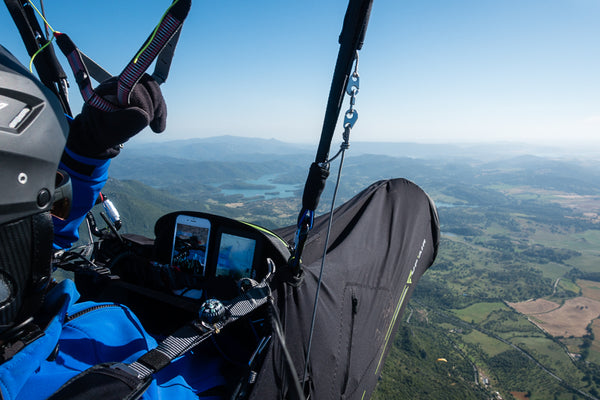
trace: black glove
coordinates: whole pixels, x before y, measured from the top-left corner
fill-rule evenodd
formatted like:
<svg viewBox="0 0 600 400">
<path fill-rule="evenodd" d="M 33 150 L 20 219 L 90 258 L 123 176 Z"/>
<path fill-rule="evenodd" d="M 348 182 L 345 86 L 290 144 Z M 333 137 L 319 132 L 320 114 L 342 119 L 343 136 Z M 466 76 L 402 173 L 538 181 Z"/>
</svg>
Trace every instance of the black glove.
<svg viewBox="0 0 600 400">
<path fill-rule="evenodd" d="M 167 114 L 166 105 L 158 84 L 151 76 L 145 74 L 133 90 L 130 96 L 130 105 L 119 110 L 111 112 L 102 111 L 85 103 L 80 114 L 75 118 L 71 126 L 67 143 L 67 147 L 72 151 L 80 155 L 91 158 L 104 159 L 115 157 L 119 154 L 121 145 L 149 125 L 156 134 L 165 131 Z M 114 104 L 118 104 L 117 99 L 117 78 L 113 77 L 104 82 L 95 89 L 96 93 Z"/>
</svg>

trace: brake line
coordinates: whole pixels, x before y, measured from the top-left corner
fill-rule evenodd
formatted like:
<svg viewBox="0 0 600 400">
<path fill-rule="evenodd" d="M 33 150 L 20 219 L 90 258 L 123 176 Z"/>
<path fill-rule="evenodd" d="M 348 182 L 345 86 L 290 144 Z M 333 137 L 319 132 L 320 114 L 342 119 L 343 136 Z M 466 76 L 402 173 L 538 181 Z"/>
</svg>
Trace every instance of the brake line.
<svg viewBox="0 0 600 400">
<path fill-rule="evenodd" d="M 54 33 L 56 32 L 45 18 L 45 13 L 39 11 L 39 10 L 31 0 L 26 0 L 32 7 L 35 11 L 42 19 L 44 22 L 46 30 L 48 37 L 48 29 Z M 33 64 L 35 57 L 51 44 L 55 37 L 53 36 L 31 56 L 29 64 L 29 69 L 33 74 Z M 43 2 L 42 7 L 43 9 Z"/>
</svg>

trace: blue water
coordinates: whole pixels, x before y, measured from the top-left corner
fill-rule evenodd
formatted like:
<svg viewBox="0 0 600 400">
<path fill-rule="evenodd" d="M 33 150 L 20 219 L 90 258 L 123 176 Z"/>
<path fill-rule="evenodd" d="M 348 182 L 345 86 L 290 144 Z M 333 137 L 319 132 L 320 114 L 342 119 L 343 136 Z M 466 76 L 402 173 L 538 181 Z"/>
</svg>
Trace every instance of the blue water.
<svg viewBox="0 0 600 400">
<path fill-rule="evenodd" d="M 459 207 L 470 208 L 474 208 L 478 207 L 477 205 L 459 204 L 448 203 L 440 202 L 435 202 L 436 207 L 439 208 L 452 208 Z"/>
<path fill-rule="evenodd" d="M 272 188 L 266 189 L 220 189 L 221 193 L 228 195 L 241 195 L 247 198 L 258 196 L 262 196 L 266 199 L 295 197 L 294 192 L 302 188 L 302 184 L 295 183 L 293 184 L 281 184 L 272 182 L 272 180 L 278 177 L 278 174 L 264 175 L 258 179 L 244 181 L 248 184 L 265 185 L 273 186 Z"/>
</svg>

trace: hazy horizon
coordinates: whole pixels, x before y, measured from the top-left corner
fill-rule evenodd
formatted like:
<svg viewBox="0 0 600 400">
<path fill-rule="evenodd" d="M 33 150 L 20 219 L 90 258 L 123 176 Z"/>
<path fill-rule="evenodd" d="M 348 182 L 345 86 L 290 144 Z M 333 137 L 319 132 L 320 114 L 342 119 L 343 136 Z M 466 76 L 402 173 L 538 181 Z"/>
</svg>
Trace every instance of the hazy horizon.
<svg viewBox="0 0 600 400">
<path fill-rule="evenodd" d="M 515 156 L 526 155 L 587 160 L 594 159 L 600 156 L 600 141 L 596 143 L 531 143 L 506 140 L 502 141 L 453 142 L 382 141 L 356 140 L 351 139 L 347 156 L 372 153 L 392 156 L 396 155 L 421 158 L 447 155 L 454 157 L 469 157 L 476 158 L 488 155 L 506 156 Z M 160 146 L 195 143 L 215 143 L 234 142 L 239 139 L 244 142 L 253 141 L 264 143 L 272 142 L 291 147 L 297 146 L 304 153 L 315 154 L 318 146 L 318 141 L 291 141 L 286 138 L 270 138 L 227 135 L 185 138 L 171 137 L 167 134 L 157 135 L 144 135 L 146 140 L 139 136 L 134 138 L 126 144 L 124 152 L 129 148 L 134 151 L 145 146 Z M 342 138 L 334 137 L 331 146 L 331 152 L 337 151 Z M 269 152 L 261 148 L 257 153 Z M 152 140 L 147 140 L 149 136 Z"/>
</svg>

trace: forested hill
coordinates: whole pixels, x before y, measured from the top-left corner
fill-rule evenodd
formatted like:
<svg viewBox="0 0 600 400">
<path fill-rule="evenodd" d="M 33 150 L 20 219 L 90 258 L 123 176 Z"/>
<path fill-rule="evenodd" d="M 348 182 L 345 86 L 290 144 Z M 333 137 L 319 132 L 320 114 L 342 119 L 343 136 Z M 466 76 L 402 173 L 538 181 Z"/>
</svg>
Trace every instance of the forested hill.
<svg viewBox="0 0 600 400">
<path fill-rule="evenodd" d="M 600 250 L 600 162 L 551 148 L 534 149 L 518 145 L 446 145 L 352 143 L 346 158 L 338 200 L 338 205 L 378 179 L 405 177 L 422 187 L 437 203 L 443 236 L 437 261 L 420 281 L 402 323 L 376 393 L 376 399 L 490 399 L 591 399 L 600 397 L 600 283 L 598 279 Z M 124 219 L 124 230 L 153 236 L 153 223 L 161 214 L 176 210 L 198 210 L 239 218 L 273 228 L 294 224 L 300 205 L 301 191 L 314 154 L 311 147 L 270 140 L 224 137 L 169 143 L 128 145 L 113 163 L 105 193 L 114 200 Z M 335 177 L 331 175 L 318 212 L 327 211 Z"/>
</svg>

